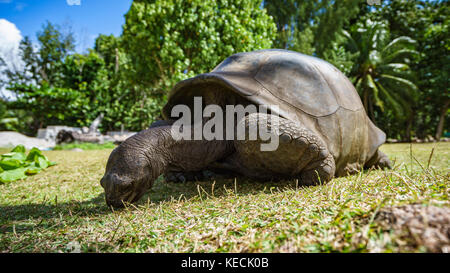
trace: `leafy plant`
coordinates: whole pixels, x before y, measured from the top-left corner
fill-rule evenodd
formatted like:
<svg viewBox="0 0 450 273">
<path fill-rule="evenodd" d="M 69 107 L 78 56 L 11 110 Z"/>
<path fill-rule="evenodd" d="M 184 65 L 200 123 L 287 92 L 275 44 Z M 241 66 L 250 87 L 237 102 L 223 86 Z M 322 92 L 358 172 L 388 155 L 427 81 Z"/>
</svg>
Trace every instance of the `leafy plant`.
<svg viewBox="0 0 450 273">
<path fill-rule="evenodd" d="M 126 21 L 123 27 L 122 45 L 129 59 L 124 68 L 130 74 L 125 77 L 129 80 L 128 86 L 135 89 L 135 97 L 142 99 L 133 109 L 139 110 L 127 119 L 127 123 L 135 123 L 134 116 L 144 121 L 159 116 L 161 107 L 165 104 L 167 93 L 177 82 L 211 70 L 226 58 L 235 53 L 271 48 L 276 34 L 276 27 L 272 19 L 262 7 L 262 0 L 227 0 L 213 1 L 196 0 L 190 1 L 172 0 L 168 1 L 159 0 L 155 1 L 145 0 L 134 1 L 125 17 Z M 152 115 L 146 117 L 148 113 Z"/>
<path fill-rule="evenodd" d="M 415 41 L 409 37 L 401 36 L 391 40 L 389 30 L 384 22 L 375 22 L 367 19 L 365 22 L 359 22 L 353 26 L 350 32 L 344 31 L 344 35 L 348 38 L 348 47 L 351 53 L 356 53 L 356 57 L 354 63 L 351 73 L 356 88 L 360 94 L 365 108 L 371 119 L 375 122 L 374 108 L 376 105 L 383 113 L 385 108 L 392 109 L 395 116 L 398 120 L 410 120 L 413 115 L 413 107 L 416 103 L 418 94 L 418 89 L 412 80 L 413 76 L 409 64 L 412 58 L 418 54 L 414 49 Z"/>
<path fill-rule="evenodd" d="M 264 0 L 263 5 L 267 10 L 268 14 L 272 16 L 277 28 L 277 36 L 274 42 L 275 48 L 282 48 L 300 52 L 309 55 L 313 55 L 330 61 L 327 57 L 335 51 L 333 43 L 340 38 L 338 34 L 349 22 L 355 18 L 361 7 L 368 5 L 362 0 L 348 0 L 344 1 L 324 0 L 319 1 L 309 0 Z"/>
<path fill-rule="evenodd" d="M 9 153 L 1 155 L 0 164 L 0 182 L 12 182 L 18 180 L 27 178 L 27 176 L 38 174 L 42 170 L 55 165 L 57 163 L 49 161 L 47 157 L 37 148 L 31 149 L 27 156 L 26 153 L 26 148 L 22 145 L 17 146 Z"/>
</svg>

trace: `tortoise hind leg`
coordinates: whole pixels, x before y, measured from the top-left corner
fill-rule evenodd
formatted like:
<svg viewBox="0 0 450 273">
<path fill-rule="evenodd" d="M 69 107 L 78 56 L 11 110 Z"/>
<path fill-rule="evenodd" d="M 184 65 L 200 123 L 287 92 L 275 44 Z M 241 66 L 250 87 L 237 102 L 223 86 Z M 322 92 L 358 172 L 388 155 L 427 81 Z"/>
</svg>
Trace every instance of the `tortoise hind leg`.
<svg viewBox="0 0 450 273">
<path fill-rule="evenodd" d="M 378 149 L 377 150 L 373 156 L 367 161 L 364 167 L 367 169 L 368 169 L 372 167 L 384 169 L 385 168 L 391 169 L 392 168 L 392 164 L 387 155 L 382 152 Z"/>
<path fill-rule="evenodd" d="M 239 166 L 239 170 L 242 174 L 253 178 L 262 179 L 282 179 L 299 178 L 302 185 L 313 185 L 330 181 L 333 177 L 335 172 L 335 163 L 333 157 L 326 147 L 322 140 L 311 131 L 301 125 L 286 119 L 276 116 L 259 113 L 255 113 L 247 116 L 240 122 L 245 122 L 245 126 L 247 134 L 246 140 L 235 140 L 235 146 L 236 152 L 233 156 L 232 162 Z M 279 147 L 274 151 L 261 151 L 261 144 L 269 142 L 260 140 L 248 140 L 248 132 L 250 127 L 259 126 L 265 126 L 267 124 L 268 129 L 279 139 Z"/>
</svg>

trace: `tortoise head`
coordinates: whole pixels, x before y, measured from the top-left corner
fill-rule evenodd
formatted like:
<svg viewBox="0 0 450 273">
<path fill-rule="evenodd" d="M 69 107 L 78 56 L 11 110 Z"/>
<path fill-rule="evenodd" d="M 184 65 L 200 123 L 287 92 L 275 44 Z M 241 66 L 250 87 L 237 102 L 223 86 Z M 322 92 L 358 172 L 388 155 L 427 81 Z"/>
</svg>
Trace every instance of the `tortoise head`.
<svg viewBox="0 0 450 273">
<path fill-rule="evenodd" d="M 132 137 L 116 148 L 111 154 L 107 163 L 105 173 L 100 182 L 105 191 L 105 198 L 108 206 L 118 208 L 123 207 L 127 203 L 133 203 L 140 199 L 153 182 L 151 169 L 148 158 L 146 156 L 144 151 L 135 145 L 138 141 Z"/>
</svg>

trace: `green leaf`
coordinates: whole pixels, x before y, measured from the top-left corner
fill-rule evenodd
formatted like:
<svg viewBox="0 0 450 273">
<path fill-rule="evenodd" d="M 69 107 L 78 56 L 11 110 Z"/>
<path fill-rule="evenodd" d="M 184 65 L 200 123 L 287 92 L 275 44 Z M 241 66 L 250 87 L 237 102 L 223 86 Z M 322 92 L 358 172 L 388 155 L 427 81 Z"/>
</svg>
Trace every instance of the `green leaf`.
<svg viewBox="0 0 450 273">
<path fill-rule="evenodd" d="M 48 162 L 48 167 L 51 167 L 57 165 L 57 162 L 49 161 Z"/>
<path fill-rule="evenodd" d="M 386 63 L 389 63 L 403 56 L 416 56 L 420 53 L 414 50 L 406 49 L 402 49 L 397 51 L 396 51 L 389 55 L 383 58 Z"/>
<path fill-rule="evenodd" d="M 404 111 L 402 107 L 392 95 L 384 88 L 382 84 L 378 83 L 377 84 L 377 85 L 379 89 L 385 98 L 387 102 L 388 103 L 389 103 L 395 114 L 397 118 L 401 119 L 404 115 Z"/>
<path fill-rule="evenodd" d="M 22 167 L 22 161 L 15 159 L 4 159 L 0 161 L 0 166 L 2 169 L 6 171 L 16 169 Z"/>
<path fill-rule="evenodd" d="M 42 169 L 38 167 L 33 166 L 31 167 L 27 167 L 25 173 L 27 175 L 34 175 L 40 173 Z"/>
<path fill-rule="evenodd" d="M 25 155 L 26 151 L 26 150 L 24 146 L 23 145 L 19 145 L 15 147 L 11 152 L 12 153 L 24 153 Z"/>
<path fill-rule="evenodd" d="M 48 161 L 47 159 L 42 156 L 37 156 L 35 159 L 36 166 L 37 166 L 43 169 L 47 168 L 49 166 Z"/>
<path fill-rule="evenodd" d="M 390 75 L 386 74 L 381 74 L 380 77 L 394 81 L 395 81 L 407 87 L 412 91 L 416 92 L 418 91 L 418 87 L 412 82 L 406 79 Z"/>
<path fill-rule="evenodd" d="M 4 158 L 11 159 L 16 159 L 21 161 L 25 161 L 26 157 L 25 153 L 19 152 L 10 152 L 12 153 L 4 154 L 2 155 L 2 159 L 6 159 Z"/>
<path fill-rule="evenodd" d="M 24 168 L 17 168 L 17 169 L 5 171 L 1 173 L 0 174 L 0 182 L 12 182 L 17 180 L 24 179 L 27 177 L 25 173 L 26 169 Z"/>
<path fill-rule="evenodd" d="M 23 153 L 24 149 L 20 147 L 17 147 L 13 150 L 17 151 L 2 155 L 2 160 L 0 160 L 0 182 L 10 182 L 25 178 L 29 175 L 34 175 L 40 173 L 42 169 L 44 169 L 50 166 L 56 165 L 56 162 L 50 162 L 44 154 L 37 148 L 33 148 L 27 156 Z"/>
<path fill-rule="evenodd" d="M 416 41 L 409 37 L 405 36 L 401 36 L 391 41 L 383 50 L 383 52 L 386 52 L 398 45 L 411 45 L 416 43 Z"/>
<path fill-rule="evenodd" d="M 36 157 L 42 157 L 47 160 L 47 159 L 42 153 L 39 149 L 35 148 L 33 148 L 29 153 L 26 159 L 26 161 L 33 162 L 37 161 L 36 160 Z"/>
<path fill-rule="evenodd" d="M 374 99 L 375 99 L 375 103 L 379 108 L 380 106 L 381 111 L 384 111 L 384 105 L 382 101 L 379 97 L 379 91 L 371 75 L 367 75 L 368 85 L 373 91 Z"/>
<path fill-rule="evenodd" d="M 386 69 L 393 70 L 406 71 L 410 69 L 409 65 L 402 63 L 388 63 L 390 64 L 386 64 L 379 67 L 382 69 Z"/>
</svg>

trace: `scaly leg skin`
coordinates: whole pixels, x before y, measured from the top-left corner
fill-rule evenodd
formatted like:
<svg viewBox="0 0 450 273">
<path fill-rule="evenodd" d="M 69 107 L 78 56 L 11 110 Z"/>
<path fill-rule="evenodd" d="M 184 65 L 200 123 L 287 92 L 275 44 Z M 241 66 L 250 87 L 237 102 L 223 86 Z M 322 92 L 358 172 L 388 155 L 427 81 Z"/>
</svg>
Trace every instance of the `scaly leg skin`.
<svg viewBox="0 0 450 273">
<path fill-rule="evenodd" d="M 372 158 L 367 161 L 364 167 L 367 169 L 369 169 L 373 167 L 383 169 L 387 168 L 390 169 L 392 168 L 392 164 L 387 155 L 382 152 L 378 149 L 372 157 Z"/>
<path fill-rule="evenodd" d="M 248 133 L 247 134 L 246 140 L 234 141 L 236 152 L 228 161 L 228 163 L 234 165 L 238 172 L 246 176 L 257 179 L 282 179 L 299 178 L 301 185 L 315 185 L 328 182 L 332 179 L 335 173 L 335 163 L 333 157 L 326 147 L 322 140 L 311 131 L 301 125 L 286 119 L 276 116 L 258 113 L 254 113 L 244 118 L 241 122 L 245 122 L 246 132 L 250 129 L 248 128 L 255 125 L 262 126 L 266 125 L 279 139 L 279 146 L 277 150 L 273 151 L 261 151 L 261 144 L 270 141 L 255 140 L 257 141 L 248 140 Z"/>
<path fill-rule="evenodd" d="M 199 181 L 203 181 L 205 178 L 203 171 L 183 172 L 177 172 L 171 171 L 173 172 L 168 172 L 164 174 L 164 178 L 166 182 L 181 183 Z"/>
<path fill-rule="evenodd" d="M 184 172 L 168 171 L 163 175 L 166 182 L 181 183 L 195 181 L 201 181 L 206 178 L 202 171 Z M 158 120 L 151 124 L 150 128 L 148 129 L 153 129 L 159 127 L 170 126 L 176 121 L 172 120 Z"/>
</svg>

